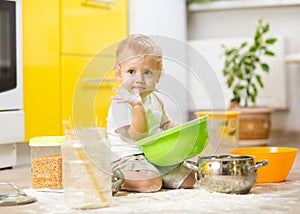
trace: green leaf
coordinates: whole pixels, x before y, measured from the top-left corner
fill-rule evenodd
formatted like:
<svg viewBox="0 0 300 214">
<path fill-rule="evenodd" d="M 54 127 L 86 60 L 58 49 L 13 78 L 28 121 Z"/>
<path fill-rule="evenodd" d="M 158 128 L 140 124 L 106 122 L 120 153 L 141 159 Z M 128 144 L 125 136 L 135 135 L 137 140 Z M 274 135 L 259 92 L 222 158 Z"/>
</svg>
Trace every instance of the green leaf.
<svg viewBox="0 0 300 214">
<path fill-rule="evenodd" d="M 235 50 L 236 49 L 229 49 L 225 51 L 225 54 L 228 56 L 232 54 Z"/>
<path fill-rule="evenodd" d="M 258 32 L 255 36 L 255 45 L 259 46 L 261 42 L 261 34 Z"/>
<path fill-rule="evenodd" d="M 246 64 L 245 69 L 246 74 L 250 74 L 252 72 L 253 68 L 253 66 L 247 66 Z"/>
<path fill-rule="evenodd" d="M 250 95 L 250 99 L 252 103 L 255 103 L 256 99 L 256 98 L 257 97 L 252 94 L 248 94 Z"/>
<path fill-rule="evenodd" d="M 270 38 L 266 39 L 266 44 L 273 44 L 278 40 L 275 38 Z"/>
<path fill-rule="evenodd" d="M 225 63 L 225 67 L 228 67 L 232 62 L 233 61 L 226 60 Z"/>
<path fill-rule="evenodd" d="M 234 79 L 235 78 L 231 77 L 227 80 L 227 84 L 229 88 L 231 87 L 234 81 Z"/>
<path fill-rule="evenodd" d="M 260 50 L 267 50 L 267 47 L 262 45 L 260 48 Z"/>
<path fill-rule="evenodd" d="M 270 27 L 269 23 L 268 25 L 267 23 L 263 28 L 263 33 L 265 33 L 269 31 Z"/>
<path fill-rule="evenodd" d="M 236 76 L 240 79 L 242 80 L 244 77 L 243 78 L 243 73 L 240 69 L 240 71 L 236 73 Z"/>
<path fill-rule="evenodd" d="M 247 42 L 243 42 L 240 46 L 240 49 L 245 48 L 243 47 L 247 46 Z"/>
<path fill-rule="evenodd" d="M 264 84 L 263 83 L 260 75 L 256 75 L 255 77 L 257 81 L 261 88 L 265 87 L 264 86 Z"/>
<path fill-rule="evenodd" d="M 263 71 L 267 72 L 268 74 L 269 70 L 269 66 L 267 64 L 263 63 L 260 64 L 260 65 Z"/>
<path fill-rule="evenodd" d="M 223 70 L 223 75 L 226 76 L 229 74 L 228 70 Z"/>
<path fill-rule="evenodd" d="M 245 86 L 241 85 L 237 85 L 236 88 L 236 89 L 240 91 L 241 90 L 245 89 Z"/>
<path fill-rule="evenodd" d="M 254 45 L 250 47 L 249 51 L 252 52 L 256 52 L 257 48 L 258 47 Z"/>
<path fill-rule="evenodd" d="M 275 56 L 274 52 L 270 51 L 265 51 L 264 55 L 271 56 Z"/>
<path fill-rule="evenodd" d="M 230 130 L 232 131 L 228 132 L 229 137 L 230 136 L 234 136 L 236 132 L 236 130 Z"/>
<path fill-rule="evenodd" d="M 257 96 L 257 92 L 258 92 L 256 85 L 252 83 L 251 85 L 253 93 L 252 91 L 252 94 L 255 96 Z"/>
</svg>

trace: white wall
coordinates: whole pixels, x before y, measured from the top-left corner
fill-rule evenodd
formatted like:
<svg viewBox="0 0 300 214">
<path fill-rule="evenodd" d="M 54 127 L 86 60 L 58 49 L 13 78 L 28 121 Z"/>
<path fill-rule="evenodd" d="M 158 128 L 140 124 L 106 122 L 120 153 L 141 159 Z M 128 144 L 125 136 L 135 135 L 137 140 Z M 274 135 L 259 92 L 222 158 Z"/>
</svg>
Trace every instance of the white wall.
<svg viewBox="0 0 300 214">
<path fill-rule="evenodd" d="M 194 11 L 188 13 L 188 40 L 201 39 L 225 38 L 242 37 L 247 37 L 252 36 L 256 20 L 260 17 L 262 17 L 271 24 L 271 34 L 282 36 L 285 40 L 285 54 L 290 54 L 296 52 L 300 52 L 300 29 L 299 25 L 300 15 L 300 3 L 293 6 L 280 5 L 268 7 L 263 7 L 259 8 L 255 7 L 247 8 L 240 8 L 221 10 L 214 9 Z M 276 111 L 273 116 L 272 130 L 300 131 L 300 97 L 299 93 L 300 89 L 300 64 L 285 64 L 284 69 L 286 81 L 286 93 L 288 110 Z"/>
<path fill-rule="evenodd" d="M 142 33 L 150 35 L 161 35 L 179 39 L 184 41 L 186 38 L 186 7 L 185 0 L 129 0 L 129 33 Z"/>
<path fill-rule="evenodd" d="M 164 58 L 164 71 L 161 79 L 158 88 L 164 95 L 164 99 L 166 103 L 168 113 L 173 120 L 184 122 L 188 120 L 188 111 L 187 72 L 184 66 L 185 54 L 183 44 L 185 44 L 186 38 L 186 5 L 185 0 L 129 0 L 129 33 L 140 33 L 152 36 L 158 44 L 162 47 Z"/>
</svg>

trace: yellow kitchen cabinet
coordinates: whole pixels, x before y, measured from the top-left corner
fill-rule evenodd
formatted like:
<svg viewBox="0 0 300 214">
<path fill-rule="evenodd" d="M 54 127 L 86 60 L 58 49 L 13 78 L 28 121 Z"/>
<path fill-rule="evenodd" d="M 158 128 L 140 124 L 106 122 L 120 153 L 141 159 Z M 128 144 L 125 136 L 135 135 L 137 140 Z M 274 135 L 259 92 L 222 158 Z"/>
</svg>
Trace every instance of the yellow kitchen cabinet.
<svg viewBox="0 0 300 214">
<path fill-rule="evenodd" d="M 61 66 L 62 94 L 61 98 L 62 108 L 62 118 L 66 118 L 71 117 L 77 125 L 84 126 L 89 125 L 97 120 L 97 125 L 106 126 L 106 117 L 108 108 L 111 101 L 110 97 L 115 93 L 111 88 L 117 86 L 117 82 L 113 81 L 114 76 L 112 72 L 115 60 L 115 50 L 117 42 L 127 36 L 128 21 L 127 16 L 127 1 L 123 0 L 109 1 L 117 4 L 108 4 L 100 1 L 84 0 L 61 0 L 61 21 L 62 25 L 61 44 L 61 49 L 62 59 Z"/>
<path fill-rule="evenodd" d="M 59 46 L 59 1 L 45 1 L 27 0 L 22 2 L 23 23 L 23 69 L 24 101 L 25 123 L 25 143 L 33 136 L 48 135 L 55 135 L 60 134 L 61 126 L 61 109 L 60 98 L 61 94 L 59 65 L 60 61 Z"/>
<path fill-rule="evenodd" d="M 115 52 L 104 53 L 103 58 L 99 61 L 101 65 L 94 69 L 92 75 L 86 78 L 85 68 L 89 67 L 91 61 L 97 53 L 101 53 L 103 49 L 109 47 L 127 36 L 128 19 L 127 0 L 114 0 L 115 5 L 89 0 L 54 0 L 41 1 L 25 0 L 23 4 L 23 30 L 24 88 L 25 132 L 25 141 L 34 136 L 51 135 L 64 135 L 61 120 L 74 115 L 73 110 L 85 105 L 76 99 L 76 91 L 87 95 L 81 97 L 92 99 L 92 111 L 86 116 L 88 121 L 91 114 L 96 121 L 98 125 L 106 125 L 107 110 L 111 101 L 110 97 L 113 93 L 112 88 L 118 84 L 112 80 L 114 76 L 112 72 Z M 100 69 L 103 64 L 110 64 L 104 69 Z M 103 78 L 108 80 L 102 81 Z M 82 74 L 84 78 L 80 78 Z"/>
<path fill-rule="evenodd" d="M 113 63 L 115 59 L 115 56 L 103 56 L 105 57 L 97 56 L 93 57 L 75 56 L 62 56 L 62 92 L 62 117 L 67 119 L 67 118 L 71 117 L 76 126 L 89 126 L 93 125 L 102 126 L 106 126 L 107 111 L 111 102 L 111 97 L 115 92 L 111 89 L 119 84 L 114 78 L 113 67 Z"/>
<path fill-rule="evenodd" d="M 114 43 L 127 35 L 127 28 L 128 24 L 127 13 L 127 0 L 108 0 L 111 2 L 115 2 L 115 4 L 109 4 L 94 0 L 62 0 L 61 10 L 62 24 L 61 29 L 62 43 L 61 47 L 62 53 L 66 53 L 93 54 L 97 53 L 110 44 Z"/>
</svg>

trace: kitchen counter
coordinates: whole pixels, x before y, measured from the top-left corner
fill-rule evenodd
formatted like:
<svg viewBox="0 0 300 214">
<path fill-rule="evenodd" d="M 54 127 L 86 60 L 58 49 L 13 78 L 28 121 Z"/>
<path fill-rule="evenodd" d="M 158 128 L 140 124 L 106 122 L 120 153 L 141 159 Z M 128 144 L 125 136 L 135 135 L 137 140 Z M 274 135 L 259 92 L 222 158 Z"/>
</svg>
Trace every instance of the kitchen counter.
<svg viewBox="0 0 300 214">
<path fill-rule="evenodd" d="M 117 196 L 113 197 L 112 205 L 106 208 L 91 210 L 73 210 L 66 207 L 63 202 L 63 195 L 62 191 L 54 192 L 41 192 L 31 188 L 31 175 L 30 166 L 17 167 L 13 169 L 0 170 L 0 182 L 5 181 L 13 183 L 23 189 L 27 193 L 36 197 L 38 201 L 31 204 L 6 207 L 0 207 L 0 213 L 84 213 L 159 213 L 168 213 L 172 212 L 179 213 L 219 213 L 223 212 L 240 213 L 270 213 L 274 214 L 279 213 L 300 213 L 300 154 L 299 150 L 297 156 L 289 175 L 285 182 L 273 183 L 258 183 L 254 186 L 249 194 L 241 195 L 214 193 L 210 193 L 200 188 L 195 189 L 165 190 L 155 193 L 128 193 L 122 192 Z M 277 132 L 271 134 L 270 144 L 267 146 L 284 146 L 300 148 L 300 133 L 287 133 Z"/>
</svg>

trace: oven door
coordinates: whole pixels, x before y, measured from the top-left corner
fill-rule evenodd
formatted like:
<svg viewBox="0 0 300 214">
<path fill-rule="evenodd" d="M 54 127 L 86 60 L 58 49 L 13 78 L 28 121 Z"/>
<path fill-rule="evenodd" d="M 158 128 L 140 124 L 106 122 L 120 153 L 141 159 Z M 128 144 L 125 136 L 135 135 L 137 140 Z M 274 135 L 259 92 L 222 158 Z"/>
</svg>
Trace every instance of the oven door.
<svg viewBox="0 0 300 214">
<path fill-rule="evenodd" d="M 21 16 L 20 1 L 14 1 L 0 0 L 0 111 L 7 110 L 14 110 L 23 108 L 23 101 L 22 68 L 22 52 L 21 43 L 22 39 L 21 37 L 22 33 L 21 22 Z"/>
<path fill-rule="evenodd" d="M 23 102 L 22 63 L 22 9 L 21 0 L 0 0 L 0 152 L 0 166 L 5 166 L 4 162 L 11 163 L 10 159 L 14 159 L 11 154 L 15 154 L 15 152 L 4 152 L 9 148 L 13 151 L 13 147 L 9 146 L 12 143 L 20 142 L 24 141 L 24 119 Z"/>
</svg>

